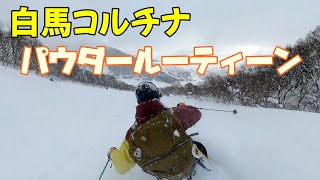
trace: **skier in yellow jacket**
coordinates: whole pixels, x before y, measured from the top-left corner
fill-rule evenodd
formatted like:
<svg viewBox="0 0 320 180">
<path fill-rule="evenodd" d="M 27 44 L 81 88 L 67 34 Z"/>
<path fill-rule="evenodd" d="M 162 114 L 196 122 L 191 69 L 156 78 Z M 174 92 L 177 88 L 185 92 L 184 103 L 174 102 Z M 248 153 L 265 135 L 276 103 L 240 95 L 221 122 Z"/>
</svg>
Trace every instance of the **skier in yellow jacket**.
<svg viewBox="0 0 320 180">
<path fill-rule="evenodd" d="M 136 120 L 134 124 L 127 132 L 125 140 L 122 143 L 119 149 L 113 147 L 109 149 L 108 155 L 111 159 L 114 166 L 117 172 L 122 175 L 127 173 L 131 169 L 135 166 L 136 162 L 132 157 L 136 158 L 131 155 L 129 151 L 130 147 L 129 142 L 130 137 L 132 137 L 138 127 L 143 126 L 166 110 L 168 110 L 160 101 L 161 94 L 159 90 L 153 83 L 149 82 L 141 82 L 137 87 L 136 92 L 136 96 L 138 104 L 136 108 L 136 113 L 135 118 Z M 191 127 L 199 121 L 201 117 L 201 112 L 196 108 L 192 106 L 188 106 L 183 103 L 179 103 L 176 107 L 170 108 L 170 112 L 177 118 L 181 125 L 184 131 Z M 148 137 L 142 137 L 142 138 L 148 139 Z M 192 156 L 191 151 L 189 156 Z M 156 176 L 158 174 L 151 174 Z"/>
</svg>

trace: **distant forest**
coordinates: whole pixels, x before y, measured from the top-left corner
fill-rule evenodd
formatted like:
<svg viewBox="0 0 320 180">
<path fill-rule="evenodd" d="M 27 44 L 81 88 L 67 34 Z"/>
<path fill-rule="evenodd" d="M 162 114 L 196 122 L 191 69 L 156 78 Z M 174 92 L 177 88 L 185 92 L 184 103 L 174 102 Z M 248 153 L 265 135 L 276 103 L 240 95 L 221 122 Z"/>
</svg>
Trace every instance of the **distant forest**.
<svg viewBox="0 0 320 180">
<path fill-rule="evenodd" d="M 65 80 L 77 82 L 88 85 L 92 85 L 104 88 L 113 88 L 121 90 L 134 90 L 135 87 L 127 84 L 123 82 L 117 80 L 114 76 L 105 74 L 101 76 L 95 76 L 88 69 L 82 68 L 77 65 L 76 64 L 73 70 L 71 76 L 66 76 L 61 73 L 61 71 L 65 63 L 64 61 L 59 61 L 57 65 L 50 65 L 50 71 L 51 71 L 49 75 L 43 76 L 53 78 L 60 80 Z M 43 45 L 39 40 L 34 38 L 25 37 L 11 38 L 11 31 L 5 31 L 3 27 L 4 26 L 0 26 L 0 63 L 4 66 L 9 66 L 15 69 L 19 69 L 21 64 L 23 49 L 25 46 L 29 46 L 34 47 Z M 30 66 L 30 70 L 36 72 L 36 74 L 39 74 L 38 64 L 36 58 L 35 53 L 33 48 L 33 51 Z"/>
<path fill-rule="evenodd" d="M 233 77 L 218 75 L 213 75 L 207 76 L 205 81 L 199 85 L 194 85 L 190 83 L 182 87 L 176 86 L 164 88 L 162 93 L 167 94 L 185 95 L 196 98 L 203 97 L 208 97 L 223 103 L 237 104 L 247 106 L 256 106 L 272 108 L 307 111 L 316 112 L 320 112 L 320 29 L 320 25 L 316 29 L 308 33 L 306 37 L 299 40 L 293 45 L 289 45 L 285 48 L 291 51 L 290 58 L 298 53 L 303 58 L 303 62 L 291 70 L 283 76 L 279 76 L 276 72 L 276 68 L 280 66 L 284 61 L 276 57 L 274 66 L 250 67 L 250 68 L 243 66 L 237 69 L 237 75 Z"/>
<path fill-rule="evenodd" d="M 279 76 L 276 72 L 276 68 L 282 64 L 283 60 L 275 57 L 275 66 L 257 67 L 247 67 L 243 66 L 237 69 L 237 75 L 233 77 L 212 74 L 207 76 L 204 82 L 195 85 L 190 83 L 183 86 L 175 85 L 161 89 L 165 95 L 175 94 L 176 95 L 185 95 L 194 98 L 209 98 L 218 102 L 248 106 L 252 106 L 316 112 L 320 112 L 320 25 L 305 37 L 299 40 L 294 45 L 289 45 L 285 48 L 291 51 L 291 56 L 298 54 L 303 58 L 303 62 L 283 76 Z M 91 71 L 80 67 L 76 65 L 71 76 L 64 76 L 61 72 L 65 62 L 59 61 L 58 65 L 54 65 L 50 66 L 51 74 L 44 76 L 46 77 L 77 82 L 88 85 L 92 85 L 104 88 L 113 88 L 121 90 L 128 90 L 133 91 L 135 87 L 118 80 L 115 76 L 110 75 L 94 76 Z M 6 31 L 0 24 L 0 64 L 6 66 L 17 69 L 20 68 L 22 54 L 24 46 L 30 46 L 34 47 L 43 45 L 38 39 L 25 37 L 11 38 L 11 31 Z M 34 51 L 29 69 L 39 74 L 38 66 Z"/>
</svg>

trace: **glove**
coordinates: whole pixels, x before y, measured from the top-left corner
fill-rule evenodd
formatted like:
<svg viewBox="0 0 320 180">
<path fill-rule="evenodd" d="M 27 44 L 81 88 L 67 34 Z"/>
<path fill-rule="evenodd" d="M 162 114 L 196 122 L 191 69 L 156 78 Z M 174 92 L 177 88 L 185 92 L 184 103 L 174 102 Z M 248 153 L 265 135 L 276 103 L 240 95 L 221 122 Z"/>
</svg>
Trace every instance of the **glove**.
<svg viewBox="0 0 320 180">
<path fill-rule="evenodd" d="M 108 158 L 110 158 L 110 156 L 112 152 L 112 151 L 117 150 L 119 150 L 117 148 L 113 147 L 111 147 L 108 152 Z"/>
<path fill-rule="evenodd" d="M 186 104 L 182 102 L 181 102 L 177 104 L 177 107 L 182 106 L 186 106 Z"/>
<path fill-rule="evenodd" d="M 203 156 L 203 153 L 198 149 L 196 144 L 193 144 L 192 150 L 192 154 L 194 158 L 199 159 Z"/>
</svg>

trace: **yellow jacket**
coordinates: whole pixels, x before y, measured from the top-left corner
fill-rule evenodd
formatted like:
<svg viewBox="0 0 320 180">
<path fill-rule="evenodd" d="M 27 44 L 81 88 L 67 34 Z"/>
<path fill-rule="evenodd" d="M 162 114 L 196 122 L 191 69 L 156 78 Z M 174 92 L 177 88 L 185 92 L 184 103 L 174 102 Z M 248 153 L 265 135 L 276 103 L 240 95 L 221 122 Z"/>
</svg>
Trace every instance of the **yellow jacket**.
<svg viewBox="0 0 320 180">
<path fill-rule="evenodd" d="M 118 173 L 122 175 L 126 174 L 126 173 L 134 167 L 136 163 L 132 160 L 129 154 L 129 145 L 127 141 L 125 139 L 122 143 L 121 148 L 120 146 L 119 150 L 113 150 L 110 155 L 113 165 Z"/>
</svg>

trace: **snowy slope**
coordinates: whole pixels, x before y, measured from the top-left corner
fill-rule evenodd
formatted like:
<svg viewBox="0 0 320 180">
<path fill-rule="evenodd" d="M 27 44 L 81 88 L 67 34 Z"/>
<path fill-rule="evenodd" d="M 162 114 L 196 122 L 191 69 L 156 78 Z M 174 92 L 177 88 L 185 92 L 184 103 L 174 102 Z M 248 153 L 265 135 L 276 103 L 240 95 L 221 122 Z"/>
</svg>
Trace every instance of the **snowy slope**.
<svg viewBox="0 0 320 180">
<path fill-rule="evenodd" d="M 45 78 L 33 75 L 27 77 L 20 75 L 18 71 L 0 67 L 0 180 L 94 180 L 98 178 L 106 160 L 106 152 L 110 146 L 119 146 L 123 139 L 127 129 L 133 122 L 136 102 L 133 93 L 102 89 L 67 83 L 54 83 Z M 195 137 L 208 146 L 208 150 L 220 174 L 207 172 L 198 167 L 198 175 L 193 179 L 206 180 L 299 180 L 303 179 L 314 180 L 320 180 L 319 168 L 320 156 L 320 118 L 320 114 L 258 108 L 236 107 L 240 113 L 236 117 L 232 114 L 203 111 L 203 119 L 189 132 L 200 132 L 200 136 Z M 173 106 L 181 101 L 200 107 L 233 109 L 234 107 L 178 97 L 164 97 L 163 102 L 168 106 Z M 128 180 L 155 179 L 143 173 L 137 165 L 131 172 L 124 176 L 117 175 L 114 169 L 107 169 L 103 180 L 111 179 Z M 208 168 L 212 168 L 208 163 Z"/>
</svg>

